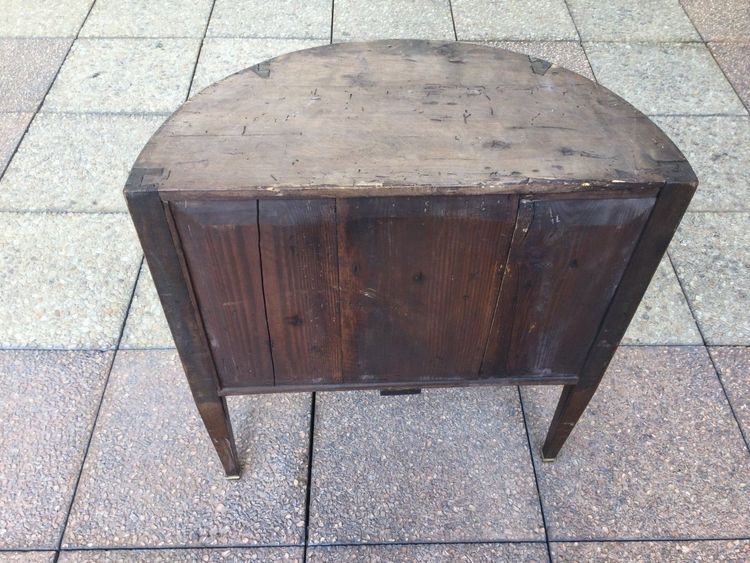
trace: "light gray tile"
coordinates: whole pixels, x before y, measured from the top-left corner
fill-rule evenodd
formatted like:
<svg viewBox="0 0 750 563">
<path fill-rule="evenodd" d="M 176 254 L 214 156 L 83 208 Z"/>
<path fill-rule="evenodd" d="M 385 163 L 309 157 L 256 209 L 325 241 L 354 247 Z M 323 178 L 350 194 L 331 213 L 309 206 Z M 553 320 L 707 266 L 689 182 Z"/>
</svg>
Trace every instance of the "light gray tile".
<svg viewBox="0 0 750 563">
<path fill-rule="evenodd" d="M 750 317 L 747 313 L 750 307 L 750 213 L 688 213 L 683 219 L 669 250 L 689 302 L 707 343 L 717 345 L 750 345 Z"/>
<path fill-rule="evenodd" d="M 56 553 L 53 551 L 9 551 L 7 552 L 0 552 L 0 563 L 54 563 Z"/>
<path fill-rule="evenodd" d="M 202 563 L 259 561 L 271 563 L 292 562 L 303 562 L 303 547 L 284 547 L 282 548 L 234 548 L 200 549 L 169 549 L 147 550 L 95 550 L 61 551 L 59 561 L 63 563 L 120 563 L 124 561 L 131 563 L 185 563 L 198 562 Z"/>
<path fill-rule="evenodd" d="M 312 544 L 327 543 L 528 540 L 543 540 L 544 533 L 517 393 L 515 388 L 494 388 L 480 389 L 425 390 L 421 395 L 382 397 L 375 391 L 319 394 L 317 400 L 310 511 L 309 539 Z"/>
<path fill-rule="evenodd" d="M 710 353 L 722 380 L 734 412 L 738 420 L 746 440 L 750 443 L 750 347 L 711 347 Z"/>
<path fill-rule="evenodd" d="M 458 40 L 553 40 L 562 39 L 579 40 L 578 35 L 564 0 L 542 0 L 538 1 L 526 0 L 452 0 L 453 12 Z"/>
<path fill-rule="evenodd" d="M 702 339 L 668 257 L 664 256 L 641 303 L 623 339 L 623 344 L 687 344 L 702 345 Z"/>
<path fill-rule="evenodd" d="M 750 36 L 750 9 L 746 0 L 681 0 L 682 5 L 701 34 L 704 40 L 739 41 L 747 41 Z"/>
<path fill-rule="evenodd" d="M 70 39 L 16 38 L 18 39 L 0 39 L 0 111 L 36 111 L 63 61 L 70 45 Z"/>
<path fill-rule="evenodd" d="M 746 537 L 750 531 L 750 458 L 705 349 L 701 347 L 623 347 L 617 352 L 599 389 L 554 463 L 540 463 L 539 452 L 559 396 L 559 389 L 539 386 L 523 388 L 524 406 L 529 427 L 549 536 L 551 540 L 688 538 L 693 537 Z"/>
<path fill-rule="evenodd" d="M 44 37 L 75 37 L 88 12 L 93 0 L 42 0 L 31 2 L 27 0 L 3 0 L 2 6 L 3 16 L 0 20 L 0 37 Z"/>
<path fill-rule="evenodd" d="M 337 0 L 335 4 L 333 24 L 333 42 L 348 41 L 361 41 L 377 39 L 401 38 L 451 40 L 455 39 L 449 1 L 447 0 L 394 0 L 387 2 L 371 2 L 367 0 Z"/>
<path fill-rule="evenodd" d="M 3 422 L 0 434 L 0 549 L 54 549 L 58 542 L 81 464 L 111 359 L 111 353 L 83 352 L 3 351 L 0 355 L 0 418 Z M 44 554 L 38 554 L 34 560 L 46 561 Z M 0 552 L 0 561 L 11 561 L 15 559 L 3 559 Z M 19 556 L 18 561 L 27 561 Z"/>
<path fill-rule="evenodd" d="M 448 544 L 418 545 L 373 545 L 351 546 L 313 547 L 308 550 L 308 560 L 312 563 L 336 563 L 344 561 L 352 563 L 382 563 L 398 561 L 423 561 L 453 563 L 453 562 L 522 563 L 543 562 L 548 561 L 547 551 L 544 543 L 528 543 L 524 544 Z"/>
<path fill-rule="evenodd" d="M 600 83 L 614 91 L 646 114 L 717 114 L 748 115 L 744 108 L 706 47 L 699 44 L 646 44 L 624 43 L 586 43 L 585 47 L 595 74 Z"/>
<path fill-rule="evenodd" d="M 24 133 L 34 113 L 15 112 L 17 113 L 0 113 L 0 175 L 2 175 L 17 145 Z"/>
<path fill-rule="evenodd" d="M 290 52 L 326 44 L 327 40 L 313 39 L 259 39 L 237 38 L 207 38 L 202 47 L 191 90 L 191 96 L 217 81 L 229 75 L 271 58 Z"/>
<path fill-rule="evenodd" d="M 700 41 L 700 37 L 677 0 L 651 0 L 647 2 L 633 2 L 626 0 L 610 0 L 604 3 L 596 0 L 567 0 L 571 13 L 583 41 L 655 41 L 662 42 L 685 41 Z"/>
<path fill-rule="evenodd" d="M 126 323 L 120 348 L 165 348 L 174 347 L 174 343 L 147 264 L 144 262 Z"/>
<path fill-rule="evenodd" d="M 196 39 L 79 39 L 74 44 L 43 106 L 43 111 L 120 112 L 142 112 L 163 113 L 172 112 L 185 100 L 198 51 L 200 40 Z"/>
<path fill-rule="evenodd" d="M 750 560 L 750 540 L 718 540 L 716 541 L 678 541 L 640 542 L 613 542 L 551 543 L 551 549 L 554 561 L 564 563 L 569 562 L 594 561 L 601 563 L 619 563 L 624 561 L 637 562 L 655 561 L 684 562 L 745 562 Z"/>
<path fill-rule="evenodd" d="M 578 73 L 592 80 L 594 77 L 583 49 L 580 43 L 575 41 L 486 41 L 481 43 L 483 44 L 522 53 L 551 62 L 556 65 Z"/>
<path fill-rule="evenodd" d="M 310 403 L 309 394 L 284 394 L 244 397 L 229 402 L 243 473 L 240 481 L 227 480 L 194 405 L 175 351 L 120 351 L 116 359 L 64 539 L 64 547 L 143 547 L 181 545 L 206 545 L 299 544 L 303 542 Z"/>
<path fill-rule="evenodd" d="M 106 114 L 59 114 L 43 113 L 37 115 L 0 184 L 0 210 L 18 210 L 127 211 L 122 191 L 133 162 L 151 135 L 164 120 L 166 116 L 130 116 Z"/>
<path fill-rule="evenodd" d="M 730 43 L 709 43 L 708 45 L 720 66 L 744 103 L 746 107 L 750 107 L 750 41 L 744 44 Z"/>
<path fill-rule="evenodd" d="M 277 0 L 273 2 L 265 2 L 261 0 L 216 0 L 207 33 L 208 37 L 245 37 L 268 38 L 315 38 L 330 39 L 332 0 L 312 0 L 301 3 L 294 0 Z"/>
<path fill-rule="evenodd" d="M 131 220 L 124 214 L 93 215 L 83 214 L 1 213 L 0 218 L 0 346 L 27 348 L 83 348 L 106 349 L 116 344 L 141 257 Z"/>
<path fill-rule="evenodd" d="M 202 37 L 208 20 L 212 0 L 160 0 L 156 2 L 145 0 L 131 0 L 127 3 L 116 0 L 97 0 L 80 33 L 81 37 Z"/>
<path fill-rule="evenodd" d="M 689 207 L 689 211 L 750 211 L 750 170 L 747 165 L 750 161 L 750 117 L 692 117 L 662 116 L 653 119 L 670 137 L 685 155 L 694 169 L 700 183 Z"/>
</svg>

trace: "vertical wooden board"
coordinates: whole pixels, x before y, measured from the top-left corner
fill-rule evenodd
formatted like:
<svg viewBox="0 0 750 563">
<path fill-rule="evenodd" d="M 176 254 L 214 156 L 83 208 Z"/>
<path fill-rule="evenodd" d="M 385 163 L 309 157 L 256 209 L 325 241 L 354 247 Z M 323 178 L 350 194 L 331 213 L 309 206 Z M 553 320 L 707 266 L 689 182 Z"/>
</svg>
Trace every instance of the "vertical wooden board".
<svg viewBox="0 0 750 563">
<path fill-rule="evenodd" d="M 654 197 L 578 200 L 552 198 L 533 201 L 521 200 L 506 273 L 482 370 L 483 375 L 507 374 L 511 375 L 578 374 L 655 201 Z"/>
<path fill-rule="evenodd" d="M 259 215 L 261 254 L 276 384 L 336 383 L 341 381 L 341 355 L 338 292 L 338 270 L 336 248 L 335 201 L 331 199 L 310 200 L 259 200 Z"/>
<path fill-rule="evenodd" d="M 176 225 L 220 380 L 223 387 L 259 385 L 273 385 L 274 380 L 264 302 L 260 263 L 256 200 L 239 201 L 194 201 L 173 203 L 172 207 Z"/>
<path fill-rule="evenodd" d="M 425 197 L 340 199 L 337 203 L 344 381 L 350 382 L 388 381 L 392 382 L 460 378 L 478 374 L 502 277 L 517 207 L 517 196 L 490 196 L 486 197 Z"/>
</svg>

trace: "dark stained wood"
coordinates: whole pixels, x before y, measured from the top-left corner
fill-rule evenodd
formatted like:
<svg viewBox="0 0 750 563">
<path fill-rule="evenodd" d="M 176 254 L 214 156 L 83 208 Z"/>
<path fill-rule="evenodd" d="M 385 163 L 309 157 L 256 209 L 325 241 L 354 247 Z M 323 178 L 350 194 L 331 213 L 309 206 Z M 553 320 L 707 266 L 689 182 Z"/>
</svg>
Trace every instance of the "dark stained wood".
<svg viewBox="0 0 750 563">
<path fill-rule="evenodd" d="M 564 384 L 564 389 L 543 449 L 545 459 L 554 459 L 593 395 L 698 184 L 681 152 L 649 119 L 613 93 L 572 72 L 526 56 L 481 45 L 411 40 L 393 40 L 326 46 L 285 55 L 227 78 L 185 103 L 152 138 L 135 163 L 125 193 L 198 408 L 228 475 L 237 476 L 239 468 L 224 396 L 237 394 L 356 389 L 393 389 L 500 384 Z"/>
<path fill-rule="evenodd" d="M 505 262 L 518 200 L 512 196 L 464 197 L 343 199 L 338 201 L 338 238 L 341 292 L 343 362 L 344 380 L 350 382 L 422 380 L 475 377 L 478 373 Z"/>
<path fill-rule="evenodd" d="M 578 374 L 611 298 L 614 293 L 654 203 L 653 197 L 634 199 L 583 199 L 522 200 L 520 206 L 506 273 L 482 371 L 487 376 L 499 374 Z"/>
<path fill-rule="evenodd" d="M 141 243 L 185 372 L 196 405 L 228 477 L 239 477 L 240 468 L 225 397 L 218 395 L 218 380 L 199 314 L 195 306 L 189 281 L 184 275 L 183 266 L 167 219 L 168 213 L 156 192 L 134 189 L 128 192 L 127 204 Z M 142 176 L 135 181 L 142 180 Z"/>
<path fill-rule="evenodd" d="M 274 379 L 264 301 L 259 248 L 257 201 L 249 200 L 242 202 L 218 202 L 212 201 L 175 203 L 171 205 L 190 276 L 195 289 L 198 307 L 201 313 L 221 384 L 225 386 L 258 385 L 273 385 Z"/>
<path fill-rule="evenodd" d="M 392 195 L 475 194 L 586 190 L 602 186 L 614 191 L 634 185 L 695 181 L 694 175 L 677 148 L 647 117 L 608 90 L 579 75 L 553 65 L 541 72 L 528 56 L 477 44 L 410 40 L 389 40 L 364 43 L 343 43 L 295 52 L 264 63 L 264 72 L 248 69 L 204 90 L 181 107 L 155 135 L 137 161 L 136 168 L 161 168 L 164 172 L 155 182 L 160 192 L 212 192 L 257 197 L 353 197 Z"/>
<path fill-rule="evenodd" d="M 633 316 L 687 208 L 695 190 L 693 185 L 663 187 L 616 292 L 600 325 L 595 340 L 587 355 L 586 361 L 581 370 L 579 383 L 564 386 L 542 450 L 544 460 L 554 460 L 593 396 Z"/>
<path fill-rule="evenodd" d="M 572 385 L 578 382 L 578 377 L 574 375 L 556 375 L 532 376 L 509 376 L 491 379 L 487 378 L 475 379 L 464 378 L 459 381 L 455 379 L 435 380 L 402 381 L 389 383 L 377 382 L 362 383 L 358 382 L 333 383 L 324 385 L 312 383 L 283 385 L 271 387 L 260 386 L 236 387 L 223 387 L 218 394 L 225 396 L 249 394 L 284 393 L 292 393 L 316 391 L 342 391 L 384 389 L 442 388 L 451 387 L 478 387 L 499 385 L 503 386 L 520 385 Z"/>
<path fill-rule="evenodd" d="M 341 381 L 341 345 L 340 340 L 335 200 L 261 200 L 259 208 L 261 254 L 276 384 L 280 385 L 306 383 L 333 383 Z"/>
</svg>

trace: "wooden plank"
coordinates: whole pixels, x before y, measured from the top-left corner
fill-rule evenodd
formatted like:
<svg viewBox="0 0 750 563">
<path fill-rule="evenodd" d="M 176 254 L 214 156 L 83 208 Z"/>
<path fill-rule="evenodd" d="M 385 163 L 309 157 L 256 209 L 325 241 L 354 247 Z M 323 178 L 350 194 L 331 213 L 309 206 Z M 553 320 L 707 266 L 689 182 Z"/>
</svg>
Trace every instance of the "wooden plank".
<svg viewBox="0 0 750 563">
<path fill-rule="evenodd" d="M 257 217 L 257 201 L 231 202 L 208 201 L 172 203 L 171 205 L 182 246 L 220 381 L 223 386 L 260 385 L 272 385 L 274 380 L 262 284 Z"/>
<path fill-rule="evenodd" d="M 505 262 L 517 205 L 515 196 L 466 197 L 343 199 L 337 201 L 342 321 L 343 373 L 344 382 L 386 381 L 390 382 L 475 377 L 478 373 Z"/>
<path fill-rule="evenodd" d="M 695 177 L 677 147 L 647 117 L 612 92 L 579 75 L 551 64 L 540 73 L 537 61 L 525 55 L 477 44 L 437 41 L 391 40 L 365 43 L 343 43 L 290 53 L 263 64 L 263 73 L 250 68 L 223 81 L 191 99 L 157 132 L 138 159 L 138 168 L 163 168 L 164 174 L 156 181 L 159 191 L 243 192 L 250 197 L 313 197 L 321 189 L 330 197 L 368 197 L 393 190 L 405 195 L 426 195 L 436 191 L 497 190 L 516 185 L 551 191 L 579 186 L 603 186 L 613 191 L 635 184 L 661 185 L 666 182 L 695 182 Z"/>
<path fill-rule="evenodd" d="M 335 200 L 263 200 L 259 202 L 260 245 L 276 384 L 341 382 L 341 356 L 338 291 L 338 262 L 336 249 Z"/>
<path fill-rule="evenodd" d="M 581 370 L 579 383 L 565 386 L 554 415 L 543 448 L 543 457 L 548 460 L 554 459 L 557 455 L 593 396 L 648 287 L 651 280 L 694 194 L 695 187 L 690 185 L 665 186 L 658 195 L 654 208 L 644 229 L 617 290 L 608 308 Z"/>
<path fill-rule="evenodd" d="M 521 202 L 506 274 L 482 370 L 484 375 L 531 373 L 541 375 L 549 373 L 578 373 L 653 206 L 655 198 L 572 200 L 553 199 Z"/>
<path fill-rule="evenodd" d="M 155 190 L 133 190 L 127 192 L 127 203 L 172 334 L 196 405 L 227 475 L 238 478 L 240 470 L 232 429 L 225 399 L 218 394 L 219 382 L 189 281 L 185 275 L 182 260 L 177 250 L 168 220 L 169 215 Z"/>
</svg>

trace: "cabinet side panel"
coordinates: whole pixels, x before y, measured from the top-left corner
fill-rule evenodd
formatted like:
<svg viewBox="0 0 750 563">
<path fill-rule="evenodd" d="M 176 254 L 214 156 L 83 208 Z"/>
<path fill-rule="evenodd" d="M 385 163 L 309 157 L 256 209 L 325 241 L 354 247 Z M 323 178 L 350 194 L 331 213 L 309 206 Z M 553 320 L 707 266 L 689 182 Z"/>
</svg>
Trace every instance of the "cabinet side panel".
<svg viewBox="0 0 750 563">
<path fill-rule="evenodd" d="M 453 197 L 359 198 L 338 200 L 338 235 L 341 293 L 343 361 L 344 380 L 348 382 L 389 382 L 476 377 L 486 343 L 505 264 L 517 206 L 517 196 L 490 196 L 486 197 Z"/>
<path fill-rule="evenodd" d="M 577 374 L 617 287 L 655 201 L 653 197 L 621 199 L 563 200 L 556 199 L 521 202 L 503 286 L 482 371 L 485 376 L 499 373 L 516 374 Z"/>
<path fill-rule="evenodd" d="M 212 201 L 177 202 L 172 204 L 173 214 L 220 380 L 224 387 L 255 385 L 273 385 L 274 381 L 263 293 L 259 248 L 256 200 L 232 202 Z"/>
<path fill-rule="evenodd" d="M 260 200 L 259 215 L 261 254 L 276 384 L 336 383 L 341 381 L 341 356 L 338 290 L 338 278 L 335 201 L 331 199 L 311 200 Z"/>
</svg>

